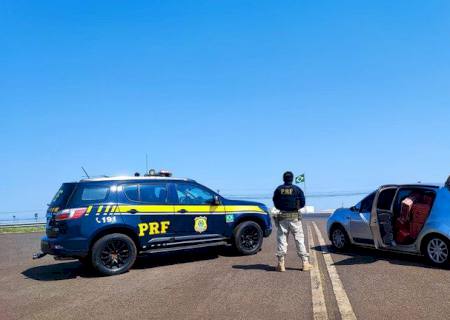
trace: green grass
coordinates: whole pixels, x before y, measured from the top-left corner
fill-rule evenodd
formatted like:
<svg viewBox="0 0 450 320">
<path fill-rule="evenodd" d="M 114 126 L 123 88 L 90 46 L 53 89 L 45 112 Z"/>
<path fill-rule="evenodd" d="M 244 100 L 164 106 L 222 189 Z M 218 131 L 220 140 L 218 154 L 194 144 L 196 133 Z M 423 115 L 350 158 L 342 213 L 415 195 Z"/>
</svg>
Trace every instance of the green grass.
<svg viewBox="0 0 450 320">
<path fill-rule="evenodd" d="M 0 234 L 3 233 L 23 233 L 40 232 L 44 232 L 45 230 L 45 226 L 26 226 L 8 227 L 4 227 L 0 226 Z"/>
</svg>

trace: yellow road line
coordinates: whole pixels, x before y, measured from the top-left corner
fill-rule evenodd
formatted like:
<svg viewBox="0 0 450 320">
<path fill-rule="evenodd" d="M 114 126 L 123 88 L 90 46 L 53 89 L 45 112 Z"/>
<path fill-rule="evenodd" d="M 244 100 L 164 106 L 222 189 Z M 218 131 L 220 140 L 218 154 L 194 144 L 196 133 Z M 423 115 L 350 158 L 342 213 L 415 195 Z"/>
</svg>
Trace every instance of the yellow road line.
<svg viewBox="0 0 450 320">
<path fill-rule="evenodd" d="M 324 294 L 320 271 L 317 259 L 317 255 L 314 247 L 315 247 L 314 241 L 311 230 L 312 226 L 308 224 L 307 232 L 308 230 L 308 241 L 310 249 L 310 254 L 311 262 L 314 268 L 310 271 L 311 283 L 312 298 L 313 308 L 313 318 L 316 320 L 327 320 L 328 316 Z"/>
<path fill-rule="evenodd" d="M 342 320 L 355 320 L 357 319 L 345 290 L 338 274 L 332 258 L 329 252 L 325 242 L 320 231 L 315 222 L 312 222 L 317 235 L 318 241 L 321 248 L 327 269 L 330 277 L 333 290 L 341 316 Z"/>
</svg>

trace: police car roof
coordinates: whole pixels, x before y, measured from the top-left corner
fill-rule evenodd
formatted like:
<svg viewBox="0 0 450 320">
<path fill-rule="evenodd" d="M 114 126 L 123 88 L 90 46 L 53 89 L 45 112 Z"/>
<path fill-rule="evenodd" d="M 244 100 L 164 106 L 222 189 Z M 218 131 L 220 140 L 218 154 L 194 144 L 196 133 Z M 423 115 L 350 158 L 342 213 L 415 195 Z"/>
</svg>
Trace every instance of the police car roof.
<svg viewBox="0 0 450 320">
<path fill-rule="evenodd" d="M 194 180 L 185 178 L 179 178 L 160 176 L 116 176 L 112 177 L 103 177 L 95 178 L 81 179 L 80 182 L 93 182 L 114 181 L 119 181 L 134 180 L 134 181 L 138 180 L 147 181 L 157 180 L 178 181 L 184 181 L 195 182 Z"/>
</svg>

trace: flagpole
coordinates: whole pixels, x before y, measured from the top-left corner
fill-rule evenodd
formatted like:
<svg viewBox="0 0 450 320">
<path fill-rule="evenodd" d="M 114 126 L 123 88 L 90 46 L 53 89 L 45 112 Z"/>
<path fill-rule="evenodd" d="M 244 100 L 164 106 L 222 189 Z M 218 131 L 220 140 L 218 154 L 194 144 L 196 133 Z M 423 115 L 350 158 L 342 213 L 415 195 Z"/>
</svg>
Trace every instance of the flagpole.
<svg viewBox="0 0 450 320">
<path fill-rule="evenodd" d="M 304 179 L 303 180 L 304 185 L 304 189 L 305 199 L 306 197 L 306 176 L 307 175 L 303 174 Z"/>
</svg>

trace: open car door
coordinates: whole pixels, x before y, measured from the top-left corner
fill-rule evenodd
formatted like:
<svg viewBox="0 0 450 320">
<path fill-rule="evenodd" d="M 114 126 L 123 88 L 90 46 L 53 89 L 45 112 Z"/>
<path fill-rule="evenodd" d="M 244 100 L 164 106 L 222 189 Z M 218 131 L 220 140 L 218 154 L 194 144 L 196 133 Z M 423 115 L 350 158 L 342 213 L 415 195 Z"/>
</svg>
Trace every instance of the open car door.
<svg viewBox="0 0 450 320">
<path fill-rule="evenodd" d="M 370 227 L 376 249 L 389 247 L 393 238 L 393 228 L 392 224 L 393 210 L 393 203 L 399 186 L 383 186 L 377 192 L 373 204 L 370 217 Z M 386 239 L 391 239 L 391 241 L 386 241 Z"/>
</svg>

